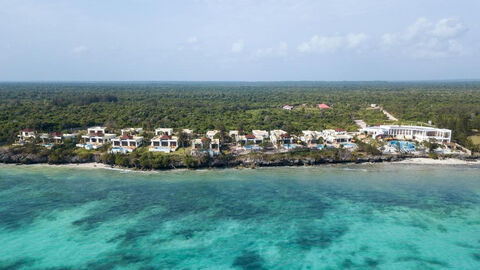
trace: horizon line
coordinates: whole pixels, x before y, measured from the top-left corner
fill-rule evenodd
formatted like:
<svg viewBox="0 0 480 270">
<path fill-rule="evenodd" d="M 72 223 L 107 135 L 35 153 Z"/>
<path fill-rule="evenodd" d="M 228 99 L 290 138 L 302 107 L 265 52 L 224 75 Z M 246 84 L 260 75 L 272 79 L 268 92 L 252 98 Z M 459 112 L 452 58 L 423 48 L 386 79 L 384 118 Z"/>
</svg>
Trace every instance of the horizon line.
<svg viewBox="0 0 480 270">
<path fill-rule="evenodd" d="M 385 82 L 395 82 L 393 83 L 402 82 L 480 82 L 480 78 L 476 79 L 430 79 L 396 80 L 0 80 L 0 84 L 5 83 L 352 83 Z"/>
</svg>

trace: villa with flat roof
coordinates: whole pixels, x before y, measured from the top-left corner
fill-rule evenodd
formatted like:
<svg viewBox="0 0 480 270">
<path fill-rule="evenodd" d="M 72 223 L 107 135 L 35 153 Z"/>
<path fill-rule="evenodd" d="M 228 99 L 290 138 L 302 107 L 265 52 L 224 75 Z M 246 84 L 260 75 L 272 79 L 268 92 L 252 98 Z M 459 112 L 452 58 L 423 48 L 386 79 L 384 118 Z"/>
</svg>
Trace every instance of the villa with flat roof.
<svg viewBox="0 0 480 270">
<path fill-rule="evenodd" d="M 213 138 L 214 140 L 214 136 L 220 132 L 219 130 L 209 130 L 211 131 L 207 131 L 206 136 L 208 138 L 212 140 Z"/>
<path fill-rule="evenodd" d="M 129 153 L 136 149 L 138 147 L 142 145 L 143 141 L 143 137 L 141 136 L 136 136 L 128 134 L 125 134 L 120 137 L 115 138 L 111 140 L 112 144 L 112 148 L 109 153 L 122 153 L 124 154 Z"/>
<path fill-rule="evenodd" d="M 194 133 L 192 129 L 182 129 L 182 132 L 188 135 L 193 135 L 193 133 Z"/>
<path fill-rule="evenodd" d="M 265 138 L 262 136 L 256 136 L 252 134 L 248 134 L 246 135 L 241 135 L 237 136 L 236 141 L 238 143 L 244 145 L 259 145 L 259 144 L 263 143 Z"/>
<path fill-rule="evenodd" d="M 125 129 L 121 129 L 121 135 L 132 135 L 139 134 L 143 132 L 143 128 L 123 128 Z"/>
<path fill-rule="evenodd" d="M 92 127 L 87 129 L 87 134 L 81 136 L 83 140 L 83 143 L 79 144 L 77 144 L 77 147 L 82 147 L 88 150 L 101 148 L 100 147 L 107 143 L 110 143 L 111 139 L 112 139 L 118 136 L 116 134 L 106 133 L 107 131 L 106 127 L 102 127 L 96 126 L 98 127 Z"/>
<path fill-rule="evenodd" d="M 164 135 L 172 136 L 173 134 L 173 128 L 156 128 L 155 131 L 155 136 L 159 136 Z"/>
<path fill-rule="evenodd" d="M 295 149 L 296 145 L 294 145 L 295 139 L 296 138 L 285 131 L 281 130 L 273 130 L 271 131 L 270 132 L 270 140 L 274 146 L 274 147 L 278 148 L 280 147 L 289 149 L 294 147 Z"/>
<path fill-rule="evenodd" d="M 151 143 L 149 149 L 149 151 L 154 152 L 163 152 L 168 153 L 176 151 L 178 148 L 178 137 L 174 136 L 170 136 L 166 134 L 164 134 L 160 136 L 157 136 L 151 139 Z"/>
<path fill-rule="evenodd" d="M 379 126 L 373 126 L 364 128 L 360 130 L 363 133 L 370 135 L 375 138 L 379 136 L 389 136 L 394 138 L 399 139 L 413 140 L 421 142 L 426 141 L 433 141 L 441 143 L 449 143 L 451 140 L 452 131 L 448 129 L 443 129 L 431 127 L 421 126 L 413 126 L 391 125 L 381 125 Z"/>
<path fill-rule="evenodd" d="M 21 130 L 19 135 L 17 135 L 19 144 L 22 144 L 28 141 L 33 141 L 37 137 L 37 133 L 35 130 L 28 128 L 24 128 L 26 129 Z"/>
<path fill-rule="evenodd" d="M 212 153 L 215 154 L 219 154 L 220 152 L 220 140 L 218 139 L 215 139 L 211 140 L 209 146 L 209 150 L 211 151 L 211 155 Z"/>
<path fill-rule="evenodd" d="M 206 138 L 197 138 L 193 140 L 192 141 L 192 154 L 199 153 L 207 153 L 211 156 L 216 155 L 220 153 L 220 140 L 218 139 L 211 139 L 204 137 Z M 208 144 L 208 148 L 207 146 L 206 144 Z"/>
<path fill-rule="evenodd" d="M 265 130 L 252 130 L 252 134 L 256 136 L 260 136 L 264 138 L 265 139 L 269 137 L 269 132 Z"/>
<path fill-rule="evenodd" d="M 303 130 L 302 132 L 302 136 L 300 136 L 300 140 L 308 146 L 316 146 L 322 137 L 322 132 L 317 131 Z"/>
</svg>

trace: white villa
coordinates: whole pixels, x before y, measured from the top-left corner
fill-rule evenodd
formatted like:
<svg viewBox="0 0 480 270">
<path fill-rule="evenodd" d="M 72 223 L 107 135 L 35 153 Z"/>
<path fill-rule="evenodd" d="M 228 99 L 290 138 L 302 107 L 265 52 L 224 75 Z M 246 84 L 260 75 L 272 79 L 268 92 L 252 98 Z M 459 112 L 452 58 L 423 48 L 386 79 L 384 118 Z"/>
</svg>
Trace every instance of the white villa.
<svg viewBox="0 0 480 270">
<path fill-rule="evenodd" d="M 173 134 L 173 128 L 156 128 L 155 131 L 155 136 L 159 136 L 164 135 L 172 136 Z"/>
<path fill-rule="evenodd" d="M 121 135 L 132 135 L 139 134 L 143 132 L 143 128 L 123 128 L 125 129 L 121 129 Z"/>
<path fill-rule="evenodd" d="M 269 137 L 269 132 L 265 130 L 252 130 L 252 134 L 256 136 L 256 137 L 259 136 L 263 137 L 265 139 Z"/>
<path fill-rule="evenodd" d="M 293 146 L 295 137 L 282 130 L 273 130 L 271 131 L 270 132 L 270 140 L 274 146 L 275 147 L 279 147 L 290 148 L 295 147 L 297 146 Z"/>
<path fill-rule="evenodd" d="M 27 128 L 22 130 L 21 131 L 19 135 L 17 135 L 18 139 L 18 142 L 21 144 L 25 142 L 26 141 L 34 140 L 37 136 L 37 132 L 31 129 Z"/>
<path fill-rule="evenodd" d="M 310 145 L 314 145 L 318 144 L 320 138 L 322 138 L 322 132 L 316 131 L 304 130 L 302 131 L 302 135 L 300 138 L 301 141 L 310 146 Z"/>
<path fill-rule="evenodd" d="M 163 152 L 168 153 L 176 151 L 178 148 L 178 137 L 165 134 L 162 134 L 164 135 L 154 137 L 151 141 L 151 145 L 150 146 L 149 151 L 154 152 Z"/>
<path fill-rule="evenodd" d="M 122 137 L 115 138 L 111 140 L 112 144 L 112 148 L 109 153 L 122 153 L 124 154 L 132 152 L 133 150 L 142 145 L 143 139 L 143 137 L 139 136 L 134 136 L 127 133 L 126 133 L 121 136 Z"/>
<path fill-rule="evenodd" d="M 228 134 L 228 135 L 236 141 L 238 141 L 239 131 L 237 130 L 230 130 Z"/>
<path fill-rule="evenodd" d="M 246 135 L 241 135 L 237 136 L 236 141 L 238 143 L 246 145 L 256 145 L 260 144 L 264 142 L 264 137 L 262 136 L 256 136 L 252 134 L 248 134 Z"/>
<path fill-rule="evenodd" d="M 204 148 L 204 144 L 202 139 L 201 138 L 197 138 L 192 141 L 192 149 L 198 150 L 202 150 Z"/>
<path fill-rule="evenodd" d="M 98 127 L 92 127 L 87 129 L 87 133 L 86 135 L 82 135 L 82 139 L 84 140 L 84 144 L 77 144 L 77 147 L 82 147 L 88 150 L 94 149 L 98 149 L 99 148 L 105 144 L 110 142 L 113 138 L 117 137 L 117 135 L 116 134 L 106 133 L 107 132 L 107 128 L 106 127 L 102 127 L 96 126 Z"/>
<path fill-rule="evenodd" d="M 182 129 L 182 132 L 188 135 L 193 135 L 193 130 L 191 129 Z"/>
<path fill-rule="evenodd" d="M 40 136 L 44 144 L 45 143 L 52 142 L 56 144 L 60 144 L 63 143 L 64 139 L 73 139 L 78 135 L 76 134 L 64 134 L 60 132 L 53 132 L 51 133 L 42 133 Z"/>
<path fill-rule="evenodd" d="M 205 144 L 207 140 L 204 138 L 199 138 L 192 140 L 192 152 L 207 152 L 212 156 L 220 153 L 220 140 L 218 139 L 211 139 L 209 144 L 208 149 L 209 150 L 205 149 Z"/>
<path fill-rule="evenodd" d="M 419 142 L 432 140 L 437 142 L 444 143 L 448 143 L 451 141 L 451 137 L 452 131 L 448 129 L 441 129 L 432 127 L 418 126 L 412 126 L 390 125 L 381 125 L 377 126 L 367 127 L 360 130 L 363 133 L 370 135 L 375 138 L 379 136 L 391 136 L 397 139 L 403 139 L 419 141 Z"/>
<path fill-rule="evenodd" d="M 213 140 L 215 135 L 219 133 L 221 131 L 215 130 L 210 130 L 212 131 L 207 131 L 206 136 L 208 138 L 212 140 Z"/>
</svg>

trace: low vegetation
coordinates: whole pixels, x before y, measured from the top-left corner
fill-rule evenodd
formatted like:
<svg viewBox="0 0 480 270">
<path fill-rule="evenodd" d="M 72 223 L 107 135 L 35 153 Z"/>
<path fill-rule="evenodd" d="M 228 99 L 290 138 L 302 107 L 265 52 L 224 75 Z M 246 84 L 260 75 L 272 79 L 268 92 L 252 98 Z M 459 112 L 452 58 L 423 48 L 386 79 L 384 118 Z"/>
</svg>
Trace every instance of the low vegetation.
<svg viewBox="0 0 480 270">
<path fill-rule="evenodd" d="M 150 130 L 158 127 L 189 128 L 201 133 L 213 128 L 234 129 L 248 131 L 255 129 L 282 129 L 294 134 L 306 129 L 319 130 L 330 128 L 341 128 L 351 131 L 358 130 L 353 120 L 362 119 L 370 125 L 388 122 L 385 116 L 380 110 L 370 109 L 369 104 L 374 103 L 380 105 L 405 123 L 426 123 L 430 120 L 435 126 L 453 129 L 453 140 L 478 152 L 479 146 L 473 130 L 480 130 L 480 83 L 474 82 L 389 83 L 385 82 L 353 83 L 332 83 L 298 82 L 296 83 L 4 83 L 0 84 L 0 144 L 8 144 L 14 141 L 19 130 L 27 127 L 42 131 L 73 131 L 95 125 L 103 125 L 117 130 L 123 127 L 143 127 Z M 319 103 L 328 103 L 332 109 L 320 110 L 314 106 Z M 294 105 L 294 109 L 290 111 L 281 109 L 284 104 Z"/>
</svg>

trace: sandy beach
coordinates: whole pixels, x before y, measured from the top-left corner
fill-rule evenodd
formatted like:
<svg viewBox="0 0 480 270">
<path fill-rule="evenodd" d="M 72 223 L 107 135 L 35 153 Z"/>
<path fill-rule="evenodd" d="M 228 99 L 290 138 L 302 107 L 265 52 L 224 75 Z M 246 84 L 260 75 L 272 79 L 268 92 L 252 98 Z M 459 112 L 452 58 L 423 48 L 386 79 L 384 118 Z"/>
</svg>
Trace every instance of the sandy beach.
<svg viewBox="0 0 480 270">
<path fill-rule="evenodd" d="M 445 159 L 441 159 L 419 158 L 409 158 L 404 160 L 395 162 L 393 163 L 400 164 L 409 164 L 430 165 L 480 165 L 480 161 L 479 163 L 478 160 L 472 161 L 467 161 L 459 159 L 451 158 Z"/>
</svg>

